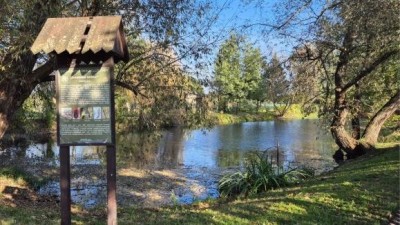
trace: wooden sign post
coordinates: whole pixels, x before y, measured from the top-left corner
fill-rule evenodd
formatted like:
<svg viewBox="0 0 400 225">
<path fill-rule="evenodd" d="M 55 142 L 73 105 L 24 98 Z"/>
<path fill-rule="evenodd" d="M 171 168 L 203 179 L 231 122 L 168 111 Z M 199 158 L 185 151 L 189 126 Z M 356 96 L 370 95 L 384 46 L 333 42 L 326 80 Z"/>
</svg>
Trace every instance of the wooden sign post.
<svg viewBox="0 0 400 225">
<path fill-rule="evenodd" d="M 113 67 L 115 62 L 122 60 L 128 61 L 128 53 L 120 16 L 100 17 L 52 18 L 48 19 L 31 48 L 32 52 L 36 54 L 40 52 L 56 54 L 58 70 L 56 74 L 57 110 L 57 142 L 60 147 L 60 174 L 61 224 L 71 224 L 70 159 L 70 146 L 95 145 L 101 145 L 106 146 L 107 164 L 107 224 L 112 225 L 117 224 L 116 177 L 116 157 L 114 83 Z"/>
</svg>

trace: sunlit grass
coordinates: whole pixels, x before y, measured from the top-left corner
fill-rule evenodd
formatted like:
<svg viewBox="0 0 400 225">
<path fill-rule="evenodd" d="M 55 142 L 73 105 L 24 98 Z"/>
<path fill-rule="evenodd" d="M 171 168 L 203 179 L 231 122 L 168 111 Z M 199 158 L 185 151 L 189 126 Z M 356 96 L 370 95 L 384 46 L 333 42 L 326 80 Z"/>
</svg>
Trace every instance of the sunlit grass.
<svg viewBox="0 0 400 225">
<path fill-rule="evenodd" d="M 258 112 L 239 112 L 238 114 L 230 113 L 226 113 L 210 112 L 209 118 L 212 122 L 214 124 L 222 125 L 238 123 L 242 122 L 259 121 L 266 121 L 275 120 L 276 116 L 274 111 L 266 110 L 261 110 Z M 306 115 L 301 111 L 301 106 L 297 104 L 292 104 L 288 110 L 282 118 L 283 119 L 317 119 L 318 117 L 317 113 L 313 113 Z"/>
<path fill-rule="evenodd" d="M 269 112 L 249 113 L 239 112 L 241 113 L 235 114 L 224 113 L 220 113 L 212 112 L 209 117 L 213 124 L 224 125 L 238 123 L 242 122 L 259 121 L 266 121 L 273 120 L 274 118 L 273 114 Z"/>
<path fill-rule="evenodd" d="M 283 119 L 317 119 L 318 117 L 318 113 L 316 112 L 310 113 L 312 114 L 306 115 L 304 114 L 301 108 L 301 105 L 297 104 L 292 104 L 289 108 L 288 110 L 283 117 Z"/>
</svg>

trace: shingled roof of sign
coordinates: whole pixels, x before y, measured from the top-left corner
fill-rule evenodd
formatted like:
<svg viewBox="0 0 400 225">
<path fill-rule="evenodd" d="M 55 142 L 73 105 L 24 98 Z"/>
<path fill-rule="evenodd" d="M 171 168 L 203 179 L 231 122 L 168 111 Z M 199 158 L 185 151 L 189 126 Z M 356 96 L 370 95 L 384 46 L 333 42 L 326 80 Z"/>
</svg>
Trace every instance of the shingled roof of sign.
<svg viewBox="0 0 400 225">
<path fill-rule="evenodd" d="M 42 52 L 47 54 L 52 53 L 59 55 L 73 55 L 77 56 L 82 60 L 86 62 L 102 60 L 106 57 L 113 56 L 115 62 L 122 60 L 126 62 L 129 60 L 129 56 L 124 35 L 121 16 L 97 16 L 95 17 L 81 17 L 59 18 L 48 18 L 32 46 L 31 51 L 35 54 Z"/>
</svg>

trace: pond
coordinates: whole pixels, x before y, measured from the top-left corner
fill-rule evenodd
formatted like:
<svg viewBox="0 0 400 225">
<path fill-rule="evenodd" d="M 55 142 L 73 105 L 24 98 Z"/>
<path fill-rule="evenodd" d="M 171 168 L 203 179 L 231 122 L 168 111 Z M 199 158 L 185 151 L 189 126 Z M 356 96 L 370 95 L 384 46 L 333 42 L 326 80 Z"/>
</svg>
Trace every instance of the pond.
<svg viewBox="0 0 400 225">
<path fill-rule="evenodd" d="M 267 150 L 271 161 L 285 167 L 306 166 L 316 169 L 317 173 L 332 169 L 336 165 L 332 158 L 336 147 L 330 135 L 321 128 L 318 120 L 276 120 L 261 122 L 249 122 L 215 127 L 211 129 L 186 130 L 181 128 L 176 128 L 156 133 L 138 133 L 119 134 L 117 138 L 117 149 L 118 191 L 119 201 L 123 204 L 142 203 L 147 206 L 182 203 L 183 204 L 210 197 L 218 197 L 217 182 L 223 172 L 236 170 L 242 166 L 246 157 L 250 152 Z M 71 147 L 72 181 L 72 201 L 90 207 L 105 202 L 106 187 L 105 176 L 105 151 L 104 147 L 86 146 Z M 18 162 L 22 165 L 26 165 L 32 172 L 46 175 L 51 174 L 52 179 L 38 191 L 42 194 L 59 196 L 58 170 L 58 146 L 51 140 L 49 143 L 40 144 L 36 143 L 22 147 L 13 147 L 1 152 L 0 157 L 1 161 Z"/>
</svg>

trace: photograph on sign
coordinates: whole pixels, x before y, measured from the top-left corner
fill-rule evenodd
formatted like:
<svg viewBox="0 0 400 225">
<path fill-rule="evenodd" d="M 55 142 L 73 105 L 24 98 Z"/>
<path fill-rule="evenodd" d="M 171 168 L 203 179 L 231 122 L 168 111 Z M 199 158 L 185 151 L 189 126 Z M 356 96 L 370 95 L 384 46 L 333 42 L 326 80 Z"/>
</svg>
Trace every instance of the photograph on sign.
<svg viewBox="0 0 400 225">
<path fill-rule="evenodd" d="M 111 99 L 110 68 L 106 67 L 77 67 L 71 68 L 60 69 L 57 80 L 58 90 L 58 95 L 59 131 L 59 145 L 65 145 L 92 144 L 112 144 L 111 113 L 110 107 L 111 105 Z"/>
</svg>

